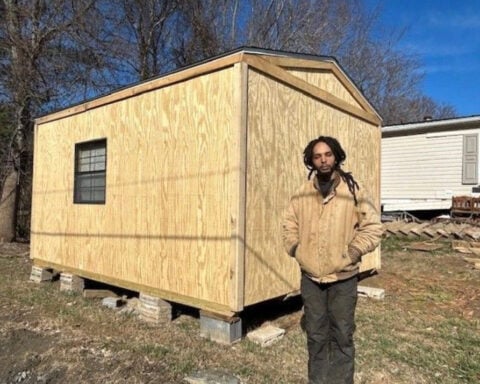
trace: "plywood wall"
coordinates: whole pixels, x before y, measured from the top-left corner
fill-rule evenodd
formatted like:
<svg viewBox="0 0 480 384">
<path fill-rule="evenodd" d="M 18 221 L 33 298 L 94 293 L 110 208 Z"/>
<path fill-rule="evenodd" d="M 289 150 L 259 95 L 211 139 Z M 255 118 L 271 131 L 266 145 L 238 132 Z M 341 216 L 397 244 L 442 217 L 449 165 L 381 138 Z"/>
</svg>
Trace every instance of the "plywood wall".
<svg viewBox="0 0 480 384">
<path fill-rule="evenodd" d="M 288 72 L 314 85 L 347 102 L 353 106 L 359 107 L 359 104 L 345 86 L 339 81 L 331 70 L 311 69 L 300 69 L 287 69 Z"/>
<path fill-rule="evenodd" d="M 347 152 L 347 159 L 344 168 L 353 172 L 356 178 L 370 190 L 379 205 L 380 128 L 322 103 L 309 96 L 251 69 L 249 75 L 248 130 L 247 205 L 246 221 L 245 305 L 251 304 L 298 290 L 300 273 L 296 262 L 287 255 L 281 245 L 281 215 L 293 193 L 306 178 L 306 174 L 302 156 L 303 149 L 310 140 L 323 134 L 336 137 Z M 379 250 L 366 259 L 367 268 L 379 266 Z M 330 85 L 324 84 L 325 88 L 333 90 L 338 88 L 337 84 Z M 338 97 L 345 93 L 335 91 Z"/>
<path fill-rule="evenodd" d="M 131 286 L 152 287 L 170 298 L 203 307 L 214 305 L 221 309 L 234 307 L 231 283 L 236 277 L 231 268 L 232 217 L 238 217 L 238 124 L 234 121 L 238 116 L 234 102 L 235 88 L 232 83 L 237 77 L 232 66 L 223 70 L 214 72 L 69 117 L 42 124 L 37 127 L 34 185 L 33 190 L 32 257 L 45 263 L 93 273 L 121 285 L 127 283 Z M 73 204 L 74 160 L 74 144 L 98 138 L 107 138 L 107 174 L 106 203 L 102 205 Z"/>
</svg>

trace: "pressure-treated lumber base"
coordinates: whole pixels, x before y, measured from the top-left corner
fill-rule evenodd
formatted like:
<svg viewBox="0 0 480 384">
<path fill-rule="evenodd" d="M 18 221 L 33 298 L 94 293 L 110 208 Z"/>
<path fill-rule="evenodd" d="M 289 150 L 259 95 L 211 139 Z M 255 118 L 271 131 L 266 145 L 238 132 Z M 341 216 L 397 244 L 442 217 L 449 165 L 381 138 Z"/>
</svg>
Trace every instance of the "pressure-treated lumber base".
<svg viewBox="0 0 480 384">
<path fill-rule="evenodd" d="M 161 323 L 170 322 L 173 318 L 172 305 L 168 302 L 158 297 L 149 295 L 144 293 L 140 292 L 139 298 L 140 302 L 139 309 L 140 314 L 140 318 L 145 321 L 152 323 Z"/>
<path fill-rule="evenodd" d="M 85 287 L 85 280 L 81 277 L 68 273 L 64 273 L 63 271 L 60 275 L 60 290 L 62 291 L 82 293 Z"/>
<path fill-rule="evenodd" d="M 241 318 L 236 316 L 228 318 L 222 318 L 206 311 L 200 311 L 200 335 L 213 341 L 223 344 L 231 344 L 241 340 L 242 334 L 242 325 Z"/>
<path fill-rule="evenodd" d="M 36 282 L 37 283 L 48 282 L 52 281 L 53 277 L 53 270 L 51 269 L 43 268 L 36 266 L 32 266 L 32 268 L 30 276 L 30 281 Z"/>
</svg>

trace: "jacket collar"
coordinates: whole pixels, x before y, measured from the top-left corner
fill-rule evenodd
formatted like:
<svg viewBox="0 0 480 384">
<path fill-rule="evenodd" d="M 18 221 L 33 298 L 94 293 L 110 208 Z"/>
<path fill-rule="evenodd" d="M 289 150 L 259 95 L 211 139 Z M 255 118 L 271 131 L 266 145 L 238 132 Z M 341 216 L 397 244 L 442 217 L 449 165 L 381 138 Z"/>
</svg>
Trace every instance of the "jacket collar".
<svg viewBox="0 0 480 384">
<path fill-rule="evenodd" d="M 325 204 L 329 202 L 336 194 L 336 189 L 340 183 L 341 181 L 341 177 L 338 171 L 334 171 L 331 176 L 332 184 L 329 194 L 324 198 L 323 199 L 323 204 Z M 321 194 L 319 195 L 323 197 L 320 191 L 321 191 L 320 188 L 318 179 L 315 174 L 315 176 L 313 182 L 315 189 Z"/>
</svg>

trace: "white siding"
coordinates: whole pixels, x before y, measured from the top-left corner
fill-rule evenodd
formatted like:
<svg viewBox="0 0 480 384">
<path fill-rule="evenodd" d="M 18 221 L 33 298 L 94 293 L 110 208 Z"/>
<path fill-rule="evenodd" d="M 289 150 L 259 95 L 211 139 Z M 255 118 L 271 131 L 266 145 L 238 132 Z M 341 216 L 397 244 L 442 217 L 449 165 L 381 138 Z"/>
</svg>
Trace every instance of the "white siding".
<svg viewBox="0 0 480 384">
<path fill-rule="evenodd" d="M 421 134 L 396 137 L 382 138 L 381 195 L 382 204 L 385 211 L 395 210 L 438 209 L 451 208 L 451 196 L 472 195 L 472 185 L 462 185 L 462 165 L 463 135 L 476 133 L 480 130 L 470 130 Z"/>
</svg>

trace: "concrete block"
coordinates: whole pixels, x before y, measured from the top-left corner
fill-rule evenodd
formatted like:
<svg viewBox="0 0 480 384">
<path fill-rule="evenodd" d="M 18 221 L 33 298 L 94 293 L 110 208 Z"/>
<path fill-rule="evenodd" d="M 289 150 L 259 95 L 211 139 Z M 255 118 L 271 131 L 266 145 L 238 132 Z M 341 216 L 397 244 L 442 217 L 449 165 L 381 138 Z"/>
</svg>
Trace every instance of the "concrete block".
<svg viewBox="0 0 480 384">
<path fill-rule="evenodd" d="M 140 293 L 139 300 L 138 311 L 142 320 L 153 323 L 161 323 L 170 322 L 173 318 L 173 314 L 172 305 L 168 302 L 158 297 Z"/>
<path fill-rule="evenodd" d="M 122 299 L 118 297 L 107 297 L 102 299 L 102 305 L 107 307 L 110 308 L 115 309 L 121 306 L 122 304 Z"/>
<path fill-rule="evenodd" d="M 384 289 L 371 287 L 363 286 L 358 285 L 360 286 L 357 287 L 357 292 L 359 296 L 363 296 L 373 298 L 379 300 L 383 300 L 385 296 L 385 292 Z"/>
<path fill-rule="evenodd" d="M 32 281 L 38 283 L 50 281 L 52 281 L 53 277 L 53 270 L 51 269 L 42 268 L 37 266 L 32 266 L 32 268 L 30 276 L 30 281 Z"/>
<path fill-rule="evenodd" d="M 60 278 L 60 290 L 63 291 L 69 291 L 81 293 L 83 292 L 85 285 L 85 280 L 82 278 L 78 276 L 72 274 L 66 273 L 61 273 Z"/>
<path fill-rule="evenodd" d="M 204 337 L 216 342 L 223 344 L 231 344 L 241 340 L 242 334 L 242 325 L 241 318 L 237 317 L 233 317 L 224 319 L 218 318 L 211 314 L 200 311 L 200 336 Z"/>
<path fill-rule="evenodd" d="M 253 342 L 260 345 L 260 346 L 265 347 L 270 345 L 282 339 L 285 333 L 285 330 L 271 325 L 267 325 L 260 328 L 250 332 L 247 334 L 247 338 Z"/>
</svg>

